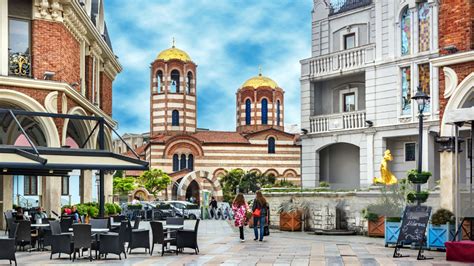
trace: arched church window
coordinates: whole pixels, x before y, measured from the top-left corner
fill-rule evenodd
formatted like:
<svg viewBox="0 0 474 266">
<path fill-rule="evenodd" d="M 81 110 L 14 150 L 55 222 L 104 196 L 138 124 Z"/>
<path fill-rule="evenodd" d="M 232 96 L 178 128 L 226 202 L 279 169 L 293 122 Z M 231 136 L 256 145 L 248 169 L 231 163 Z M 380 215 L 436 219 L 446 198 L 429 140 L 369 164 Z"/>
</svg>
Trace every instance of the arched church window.
<svg viewBox="0 0 474 266">
<path fill-rule="evenodd" d="M 418 40 L 419 52 L 429 51 L 430 49 L 430 15 L 431 17 L 430 11 L 430 7 L 428 2 L 423 2 L 425 3 L 419 3 L 418 6 L 418 35 L 419 33 Z"/>
<path fill-rule="evenodd" d="M 173 157 L 173 170 L 174 172 L 179 171 L 179 156 L 176 154 L 174 154 Z"/>
<path fill-rule="evenodd" d="M 158 69 L 156 77 L 157 82 L 157 86 L 156 88 L 157 92 L 162 92 L 163 90 L 162 86 L 163 78 L 163 73 L 160 69 L 159 71 Z"/>
<path fill-rule="evenodd" d="M 251 103 L 250 99 L 247 99 L 245 103 L 246 108 L 245 111 L 245 115 L 246 113 L 245 117 L 246 125 L 250 125 L 251 123 Z"/>
<path fill-rule="evenodd" d="M 180 74 L 178 70 L 172 70 L 171 73 L 171 92 L 174 93 L 179 93 L 179 89 L 180 87 L 179 82 L 180 78 Z"/>
<path fill-rule="evenodd" d="M 179 126 L 179 111 L 177 110 L 173 110 L 172 113 L 172 126 Z"/>
<path fill-rule="evenodd" d="M 401 55 L 406 55 L 410 54 L 411 34 L 411 21 L 410 12 L 408 8 L 409 7 L 406 7 L 403 12 L 401 16 L 401 21 L 400 25 L 401 29 Z"/>
<path fill-rule="evenodd" d="M 186 169 L 186 155 L 184 154 L 182 154 L 180 158 L 180 170 Z"/>
<path fill-rule="evenodd" d="M 275 139 L 274 137 L 270 137 L 269 139 L 268 137 L 268 153 L 273 154 L 275 153 Z"/>
<path fill-rule="evenodd" d="M 263 125 L 267 125 L 268 123 L 268 103 L 267 99 L 263 99 L 261 102 L 261 121 Z"/>
<path fill-rule="evenodd" d="M 187 168 L 192 171 L 194 170 L 194 158 L 192 154 L 189 154 L 188 157 L 188 163 Z"/>
<path fill-rule="evenodd" d="M 188 72 L 187 77 L 187 93 L 190 94 L 191 94 L 191 88 L 193 76 L 192 72 Z"/>
<path fill-rule="evenodd" d="M 280 114 L 280 102 L 281 101 L 277 100 L 277 108 L 276 112 L 277 120 L 277 126 L 280 126 L 280 119 L 281 121 Z"/>
</svg>

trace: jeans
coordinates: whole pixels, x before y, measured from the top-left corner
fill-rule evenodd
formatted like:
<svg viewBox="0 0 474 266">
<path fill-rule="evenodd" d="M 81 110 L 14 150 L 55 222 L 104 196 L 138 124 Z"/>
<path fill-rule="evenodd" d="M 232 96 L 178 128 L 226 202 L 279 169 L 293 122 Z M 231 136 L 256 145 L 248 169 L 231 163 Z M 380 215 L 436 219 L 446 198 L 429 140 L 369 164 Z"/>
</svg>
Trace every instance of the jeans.
<svg viewBox="0 0 474 266">
<path fill-rule="evenodd" d="M 240 235 L 240 239 L 243 240 L 244 240 L 244 228 L 245 227 L 241 226 L 239 228 Z"/>
<path fill-rule="evenodd" d="M 254 217 L 253 219 L 254 229 L 255 239 L 263 240 L 264 234 L 264 226 L 266 221 L 265 216 L 260 216 L 262 217 Z M 260 237 L 257 236 L 259 236 L 258 231 L 258 226 L 260 229 Z"/>
</svg>

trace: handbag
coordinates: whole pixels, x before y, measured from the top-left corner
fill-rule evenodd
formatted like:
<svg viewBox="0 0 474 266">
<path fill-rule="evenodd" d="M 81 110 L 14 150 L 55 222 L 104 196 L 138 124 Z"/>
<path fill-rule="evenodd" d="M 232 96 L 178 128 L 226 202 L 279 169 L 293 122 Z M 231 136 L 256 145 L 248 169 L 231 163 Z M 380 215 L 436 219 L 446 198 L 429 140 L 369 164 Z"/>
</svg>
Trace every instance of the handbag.
<svg viewBox="0 0 474 266">
<path fill-rule="evenodd" d="M 264 227 L 264 236 L 269 236 L 270 234 L 269 227 L 270 226 L 266 225 Z"/>
<path fill-rule="evenodd" d="M 261 215 L 261 210 L 258 208 L 257 208 L 253 211 L 252 215 L 253 213 L 253 217 L 260 217 Z"/>
</svg>

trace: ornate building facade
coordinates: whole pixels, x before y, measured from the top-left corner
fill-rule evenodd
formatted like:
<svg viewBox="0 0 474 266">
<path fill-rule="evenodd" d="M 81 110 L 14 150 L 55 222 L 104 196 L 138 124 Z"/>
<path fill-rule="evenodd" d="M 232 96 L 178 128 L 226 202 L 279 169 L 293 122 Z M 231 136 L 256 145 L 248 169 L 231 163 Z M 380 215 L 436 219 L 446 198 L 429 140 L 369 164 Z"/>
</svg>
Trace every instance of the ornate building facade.
<svg viewBox="0 0 474 266">
<path fill-rule="evenodd" d="M 222 197 L 222 191 L 218 180 L 227 170 L 238 169 L 273 175 L 279 180 L 285 179 L 299 184 L 300 168 L 300 147 L 297 143 L 297 135 L 284 132 L 284 92 L 275 81 L 260 74 L 245 81 L 236 94 L 236 131 L 226 132 L 222 131 L 202 130 L 197 127 L 197 67 L 188 54 L 174 46 L 159 53 L 151 65 L 150 80 L 150 138 L 144 149 L 144 154 L 151 167 L 163 170 L 172 176 L 173 182 L 168 189 L 168 195 L 175 199 L 201 198 L 201 192 L 207 191 L 218 198 Z"/>
</svg>

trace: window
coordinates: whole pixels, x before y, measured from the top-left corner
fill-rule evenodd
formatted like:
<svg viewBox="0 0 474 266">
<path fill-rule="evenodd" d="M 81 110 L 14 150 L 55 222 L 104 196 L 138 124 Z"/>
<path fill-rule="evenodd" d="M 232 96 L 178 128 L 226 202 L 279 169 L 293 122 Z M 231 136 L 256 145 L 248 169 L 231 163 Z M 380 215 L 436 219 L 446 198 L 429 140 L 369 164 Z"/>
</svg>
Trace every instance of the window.
<svg viewBox="0 0 474 266">
<path fill-rule="evenodd" d="M 411 113 L 412 104 L 411 97 L 411 71 L 410 67 L 405 67 L 401 69 L 401 100 L 401 115 L 410 115 Z"/>
<path fill-rule="evenodd" d="M 268 139 L 268 153 L 270 154 L 274 154 L 275 152 L 275 138 L 271 137 L 269 138 Z"/>
<path fill-rule="evenodd" d="M 410 12 L 407 6 L 404 11 L 401 17 L 401 21 L 400 25 L 401 29 L 401 55 L 408 55 L 410 54 L 411 34 L 411 21 Z"/>
<path fill-rule="evenodd" d="M 430 96 L 430 68 L 429 63 L 425 63 L 427 64 L 419 64 L 418 67 L 418 85 L 426 95 Z M 430 112 L 430 98 L 426 103 L 425 107 L 424 112 Z"/>
<path fill-rule="evenodd" d="M 352 33 L 344 35 L 344 49 L 350 49 L 355 47 L 355 33 Z"/>
<path fill-rule="evenodd" d="M 172 126 L 179 126 L 179 111 L 175 110 L 173 110 L 172 113 Z"/>
<path fill-rule="evenodd" d="M 179 156 L 176 154 L 174 154 L 173 157 L 173 170 L 174 172 L 179 171 Z"/>
<path fill-rule="evenodd" d="M 355 93 L 353 92 L 349 93 L 347 93 L 343 95 L 343 112 L 352 112 L 356 110 L 355 105 Z"/>
<path fill-rule="evenodd" d="M 188 72 L 187 77 L 187 93 L 190 94 L 191 94 L 191 88 L 193 76 L 192 72 Z"/>
<path fill-rule="evenodd" d="M 69 195 L 69 176 L 62 176 L 61 183 L 61 195 L 65 196 Z"/>
<path fill-rule="evenodd" d="M 31 73 L 31 68 L 30 39 L 30 21 L 25 19 L 9 18 L 9 25 L 8 23 L 9 31 L 9 75 L 24 76 L 30 77 Z"/>
<path fill-rule="evenodd" d="M 179 85 L 180 75 L 178 70 L 172 70 L 171 73 L 171 92 L 174 93 L 179 93 L 180 83 Z"/>
<path fill-rule="evenodd" d="M 418 35 L 419 33 L 418 40 L 419 52 L 429 51 L 430 49 L 430 9 L 428 1 L 423 3 L 419 3 L 418 6 Z"/>
<path fill-rule="evenodd" d="M 186 169 L 186 155 L 184 154 L 182 154 L 180 158 L 180 170 Z"/>
<path fill-rule="evenodd" d="M 281 121 L 280 114 L 280 102 L 281 101 L 277 100 L 277 112 L 276 110 L 277 114 L 277 126 L 280 126 L 280 119 Z"/>
<path fill-rule="evenodd" d="M 37 176 L 24 176 L 24 195 L 38 195 L 38 189 Z"/>
<path fill-rule="evenodd" d="M 192 171 L 193 169 L 194 171 L 194 158 L 192 154 L 191 154 L 189 155 L 188 156 L 188 163 L 187 168 Z"/>
<path fill-rule="evenodd" d="M 263 125 L 267 125 L 268 123 L 268 103 L 267 99 L 263 99 L 261 102 L 261 121 Z"/>
<path fill-rule="evenodd" d="M 157 92 L 162 92 L 163 90 L 162 86 L 163 78 L 163 72 L 160 70 L 158 71 L 157 72 L 156 78 L 157 82 L 157 86 L 156 88 Z"/>
<path fill-rule="evenodd" d="M 251 103 L 250 99 L 247 99 L 245 103 L 245 109 L 246 107 L 245 112 L 246 116 L 245 117 L 246 125 L 250 125 L 251 123 Z"/>
<path fill-rule="evenodd" d="M 411 161 L 416 161 L 416 143 L 405 143 L 405 160 L 406 162 Z"/>
</svg>

